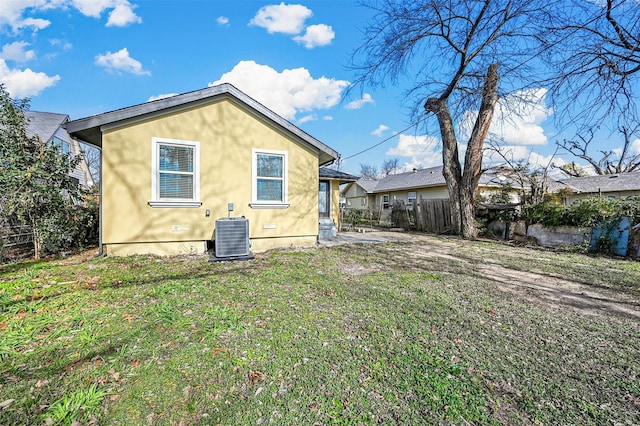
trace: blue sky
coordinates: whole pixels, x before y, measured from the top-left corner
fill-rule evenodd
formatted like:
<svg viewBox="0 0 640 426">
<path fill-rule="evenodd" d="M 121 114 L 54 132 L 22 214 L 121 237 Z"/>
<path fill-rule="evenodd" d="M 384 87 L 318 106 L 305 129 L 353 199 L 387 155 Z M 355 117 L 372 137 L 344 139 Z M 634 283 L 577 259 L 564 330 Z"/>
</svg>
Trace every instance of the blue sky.
<svg viewBox="0 0 640 426">
<path fill-rule="evenodd" d="M 141 103 L 161 97 L 200 89 L 221 82 L 229 82 L 339 152 L 345 160 L 339 165 L 342 171 L 358 174 L 362 162 L 380 167 L 385 158 L 398 158 L 403 168 L 426 167 L 442 164 L 436 128 L 405 129 L 411 124 L 407 105 L 403 103 L 404 88 L 389 86 L 375 90 L 354 91 L 348 99 L 343 94 L 355 76 L 349 66 L 351 54 L 363 41 L 362 30 L 372 15 L 370 10 L 346 0 L 321 0 L 286 3 L 246 0 L 1 0 L 0 5 L 0 80 L 14 98 L 31 97 L 31 110 L 65 113 L 76 119 Z M 558 137 L 549 123 L 553 112 L 544 103 L 545 89 L 541 88 L 529 93 L 533 101 L 516 120 L 494 120 L 494 129 L 516 159 L 525 159 L 544 164 L 554 149 L 554 142 Z M 566 154 L 554 160 L 558 164 L 575 160 Z M 377 147 L 357 156 L 353 155 L 379 143 Z M 640 152 L 640 139 L 633 147 Z"/>
</svg>

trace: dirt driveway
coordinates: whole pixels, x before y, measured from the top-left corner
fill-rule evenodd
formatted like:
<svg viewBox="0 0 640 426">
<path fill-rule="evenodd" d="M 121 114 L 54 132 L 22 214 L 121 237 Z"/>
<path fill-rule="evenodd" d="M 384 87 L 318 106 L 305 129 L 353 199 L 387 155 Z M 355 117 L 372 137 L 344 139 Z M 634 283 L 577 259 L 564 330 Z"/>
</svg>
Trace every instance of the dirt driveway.
<svg viewBox="0 0 640 426">
<path fill-rule="evenodd" d="M 529 258 L 538 251 L 534 248 L 515 247 L 507 245 L 503 247 L 493 243 L 486 251 L 488 256 L 482 256 L 482 245 L 473 245 L 474 256 L 470 256 L 468 252 L 470 242 L 453 237 L 436 237 L 427 235 L 402 232 L 379 231 L 361 232 L 343 232 L 333 239 L 321 242 L 319 246 L 330 246 L 346 244 L 396 242 L 410 244 L 411 249 L 404 251 L 404 256 L 411 256 L 417 260 L 439 258 L 449 262 L 459 262 L 466 263 L 470 272 L 494 282 L 500 291 L 518 296 L 526 300 L 555 308 L 568 307 L 590 315 L 617 315 L 640 320 L 640 296 L 593 284 L 580 279 L 568 279 L 562 274 L 545 272 L 541 270 L 519 270 L 501 265 L 504 258 Z M 543 259 L 542 264 L 550 259 Z M 478 258 L 482 258 L 482 262 L 478 262 Z"/>
</svg>

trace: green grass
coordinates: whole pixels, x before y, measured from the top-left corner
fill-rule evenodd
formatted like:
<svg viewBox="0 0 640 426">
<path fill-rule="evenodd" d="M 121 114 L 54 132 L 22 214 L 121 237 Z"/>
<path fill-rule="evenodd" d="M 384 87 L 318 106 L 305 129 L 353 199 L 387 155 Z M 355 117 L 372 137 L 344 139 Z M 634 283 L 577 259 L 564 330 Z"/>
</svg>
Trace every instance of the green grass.
<svg viewBox="0 0 640 426">
<path fill-rule="evenodd" d="M 569 305 L 551 306 L 501 289 L 476 271 L 475 265 L 495 263 L 510 270 L 535 271 L 622 293 L 637 310 L 640 272 L 635 262 L 557 253 L 485 243 L 456 242 L 446 249 L 420 244 L 372 244 L 297 251 L 273 251 L 246 262 L 208 263 L 204 257 L 142 257 L 86 259 L 79 257 L 48 262 L 30 262 L 0 266 L 0 403 L 13 399 L 0 413 L 0 424 L 70 424 L 74 421 L 110 425 L 155 424 L 320 424 L 325 425 L 408 424 L 640 424 L 640 326 L 637 318 L 620 315 L 597 315 Z M 430 256 L 434 251 L 446 251 L 457 259 Z"/>
</svg>

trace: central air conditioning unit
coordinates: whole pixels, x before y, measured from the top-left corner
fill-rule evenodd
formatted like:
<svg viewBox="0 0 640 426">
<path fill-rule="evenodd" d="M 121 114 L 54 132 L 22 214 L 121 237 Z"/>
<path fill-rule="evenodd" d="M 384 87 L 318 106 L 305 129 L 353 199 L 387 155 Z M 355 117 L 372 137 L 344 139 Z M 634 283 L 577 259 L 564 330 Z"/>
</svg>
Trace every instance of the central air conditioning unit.
<svg viewBox="0 0 640 426">
<path fill-rule="evenodd" d="M 250 255 L 249 224 L 248 219 L 241 217 L 228 217 L 215 220 L 215 256 L 219 258 L 222 257 L 240 257 Z"/>
</svg>

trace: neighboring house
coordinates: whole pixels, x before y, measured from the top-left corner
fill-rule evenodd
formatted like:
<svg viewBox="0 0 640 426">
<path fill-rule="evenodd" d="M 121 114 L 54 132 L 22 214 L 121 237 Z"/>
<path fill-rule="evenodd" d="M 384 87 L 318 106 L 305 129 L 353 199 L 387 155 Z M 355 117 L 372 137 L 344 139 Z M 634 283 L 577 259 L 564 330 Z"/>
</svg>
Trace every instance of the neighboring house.
<svg viewBox="0 0 640 426">
<path fill-rule="evenodd" d="M 65 114 L 52 113 L 48 112 L 26 111 L 24 113 L 27 123 L 27 136 L 32 137 L 36 135 L 45 143 L 51 143 L 58 147 L 62 153 L 76 156 L 82 153 L 79 143 L 70 136 L 64 127 L 69 120 L 69 116 Z M 93 186 L 94 182 L 85 159 L 83 157 L 78 165 L 68 174 L 80 185 L 85 189 Z"/>
<path fill-rule="evenodd" d="M 414 201 L 424 199 L 449 198 L 446 182 L 442 172 L 442 165 L 424 169 L 415 169 L 410 172 L 389 175 L 378 180 L 366 180 L 362 179 L 345 186 L 342 193 L 345 198 L 347 208 L 376 211 L 380 211 L 384 217 L 384 212 L 389 211 L 394 202 L 401 201 L 407 205 L 411 205 Z M 509 182 L 514 185 L 506 176 L 501 175 L 498 171 L 490 170 L 482 174 L 479 185 L 479 193 L 485 196 L 499 191 L 504 187 L 504 183 Z M 518 191 L 513 191 L 512 200 L 518 202 Z"/>
<path fill-rule="evenodd" d="M 228 83 L 72 121 L 66 124 L 70 135 L 102 149 L 101 208 L 101 249 L 108 254 L 123 255 L 146 253 L 163 254 L 202 253 L 215 245 L 215 240 L 222 231 L 215 229 L 218 219 L 233 217 L 248 218 L 251 249 L 257 252 L 280 247 L 316 245 L 321 215 L 333 220 L 338 217 L 338 188 L 341 177 L 321 175 L 321 166 L 331 164 L 339 154 Z"/>
<path fill-rule="evenodd" d="M 342 191 L 342 196 L 345 201 L 345 207 L 348 208 L 362 210 L 373 210 L 375 206 L 375 195 L 374 191 L 379 181 L 378 180 L 360 179 L 352 183 L 345 185 Z"/>
<path fill-rule="evenodd" d="M 616 198 L 640 195 L 640 171 L 625 173 L 600 175 L 583 177 L 560 179 L 556 179 L 551 191 L 563 195 L 563 202 L 568 205 L 580 199 L 592 197 L 601 197 Z"/>
</svg>

